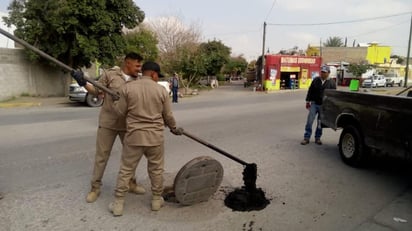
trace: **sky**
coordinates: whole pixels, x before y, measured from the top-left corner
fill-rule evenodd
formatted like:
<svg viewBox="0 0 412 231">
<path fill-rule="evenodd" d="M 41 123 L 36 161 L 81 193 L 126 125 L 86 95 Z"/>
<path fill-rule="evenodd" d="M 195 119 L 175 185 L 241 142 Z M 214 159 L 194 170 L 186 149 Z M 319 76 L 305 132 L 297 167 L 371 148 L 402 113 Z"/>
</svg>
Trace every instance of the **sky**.
<svg viewBox="0 0 412 231">
<path fill-rule="evenodd" d="M 265 52 L 276 53 L 283 49 L 289 49 L 296 46 L 300 49 L 305 50 L 309 44 L 318 45 L 331 37 L 337 36 L 347 40 L 347 45 L 352 46 L 353 44 L 375 42 L 392 47 L 392 54 L 407 56 L 407 52 L 412 12 L 412 0 L 329 0 L 217 0 L 200 1 L 196 0 L 134 0 L 137 6 L 144 11 L 146 16 L 145 20 L 149 21 L 161 17 L 178 17 L 188 26 L 194 24 L 199 25 L 199 30 L 202 34 L 202 41 L 219 40 L 231 49 L 234 56 L 241 55 L 248 60 L 253 60 L 262 54 L 263 44 L 263 25 L 266 21 Z M 0 0 L 0 12 L 6 12 L 10 0 Z M 297 24 L 315 24 L 310 26 L 296 25 Z M 336 22 L 347 22 L 334 24 Z"/>
</svg>

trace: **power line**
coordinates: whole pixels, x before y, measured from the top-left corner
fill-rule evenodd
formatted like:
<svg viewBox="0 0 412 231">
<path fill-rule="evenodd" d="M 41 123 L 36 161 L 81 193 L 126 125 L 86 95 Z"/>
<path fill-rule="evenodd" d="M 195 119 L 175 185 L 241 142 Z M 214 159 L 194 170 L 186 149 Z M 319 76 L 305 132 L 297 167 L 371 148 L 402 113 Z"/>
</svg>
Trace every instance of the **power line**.
<svg viewBox="0 0 412 231">
<path fill-rule="evenodd" d="M 389 15 L 377 17 L 360 19 L 343 21 L 332 22 L 316 23 L 304 23 L 290 24 L 284 23 L 286 24 L 278 23 L 267 23 L 267 25 L 278 26 L 319 26 L 326 25 L 341 24 L 354 23 L 359 22 L 370 21 L 379 19 L 388 18 L 404 15 L 411 14 L 412 12 L 412 11 L 408 12 L 407 12 Z"/>
<path fill-rule="evenodd" d="M 268 16 L 266 16 L 264 21 L 266 21 L 270 15 L 272 11 L 272 10 L 274 7 L 274 6 L 277 2 L 277 0 L 274 0 L 270 9 L 267 15 Z"/>
<path fill-rule="evenodd" d="M 393 28 L 409 22 L 409 20 L 405 21 L 403 21 L 395 25 L 392 25 L 388 26 L 373 30 L 374 31 L 365 32 L 360 34 L 354 35 L 350 35 L 346 37 L 357 37 L 370 34 L 385 30 L 389 28 L 390 29 L 392 29 Z"/>
<path fill-rule="evenodd" d="M 231 32 L 223 33 L 218 33 L 205 35 L 209 37 L 212 36 L 220 36 L 240 34 L 249 33 L 253 33 L 260 32 L 260 30 L 246 30 L 244 31 Z"/>
</svg>

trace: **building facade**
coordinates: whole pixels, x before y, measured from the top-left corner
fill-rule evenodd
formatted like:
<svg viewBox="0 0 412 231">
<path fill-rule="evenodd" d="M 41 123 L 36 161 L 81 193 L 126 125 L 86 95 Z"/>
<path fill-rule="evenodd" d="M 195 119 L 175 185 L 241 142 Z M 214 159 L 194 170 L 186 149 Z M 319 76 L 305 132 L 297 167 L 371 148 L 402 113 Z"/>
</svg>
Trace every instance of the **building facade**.
<svg viewBox="0 0 412 231">
<path fill-rule="evenodd" d="M 301 88 L 305 89 L 309 88 L 313 78 L 319 76 L 320 68 L 322 61 L 321 57 L 300 56 L 288 55 L 265 55 L 265 61 L 264 74 L 262 78 L 263 85 L 265 91 L 273 91 L 285 89 L 294 89 Z"/>
</svg>

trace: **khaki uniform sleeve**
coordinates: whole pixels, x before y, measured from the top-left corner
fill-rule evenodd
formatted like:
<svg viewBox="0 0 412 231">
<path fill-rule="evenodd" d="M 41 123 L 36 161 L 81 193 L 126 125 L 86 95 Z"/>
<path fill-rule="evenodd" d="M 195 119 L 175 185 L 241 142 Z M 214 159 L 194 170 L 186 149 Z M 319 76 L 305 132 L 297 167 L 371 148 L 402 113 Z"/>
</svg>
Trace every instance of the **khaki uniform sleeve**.
<svg viewBox="0 0 412 231">
<path fill-rule="evenodd" d="M 171 103 L 165 89 L 164 88 L 162 92 L 164 101 L 163 102 L 163 117 L 166 127 L 167 125 L 170 129 L 175 128 L 176 128 L 176 123 L 175 119 L 171 110 Z"/>
<path fill-rule="evenodd" d="M 123 86 L 120 92 L 120 96 L 119 100 L 113 102 L 113 108 L 116 114 L 122 117 L 125 117 L 127 113 L 128 102 L 127 101 L 127 89 L 126 85 L 124 86 Z"/>
</svg>

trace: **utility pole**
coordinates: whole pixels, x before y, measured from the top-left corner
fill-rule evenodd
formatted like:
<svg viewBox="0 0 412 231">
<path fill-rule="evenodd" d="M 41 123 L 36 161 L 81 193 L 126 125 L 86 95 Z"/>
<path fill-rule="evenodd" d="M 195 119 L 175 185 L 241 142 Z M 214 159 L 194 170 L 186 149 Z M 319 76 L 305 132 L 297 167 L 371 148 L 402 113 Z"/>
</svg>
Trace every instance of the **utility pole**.
<svg viewBox="0 0 412 231">
<path fill-rule="evenodd" d="M 320 37 L 319 47 L 320 57 L 322 57 L 322 40 Z"/>
<path fill-rule="evenodd" d="M 265 71 L 264 73 L 265 65 L 265 56 L 264 58 L 265 52 L 265 45 L 266 29 L 266 24 L 267 26 L 266 22 L 264 22 L 263 27 L 263 39 L 262 52 L 261 63 L 262 67 L 261 72 L 261 83 L 262 89 L 261 89 L 262 91 L 264 87 Z"/>
<path fill-rule="evenodd" d="M 408 44 L 407 59 L 405 71 L 405 77 L 404 86 L 406 89 L 407 85 L 409 71 L 409 67 L 410 53 L 411 42 L 412 30 L 412 15 L 411 13 L 411 17 L 410 30 Z"/>
</svg>

